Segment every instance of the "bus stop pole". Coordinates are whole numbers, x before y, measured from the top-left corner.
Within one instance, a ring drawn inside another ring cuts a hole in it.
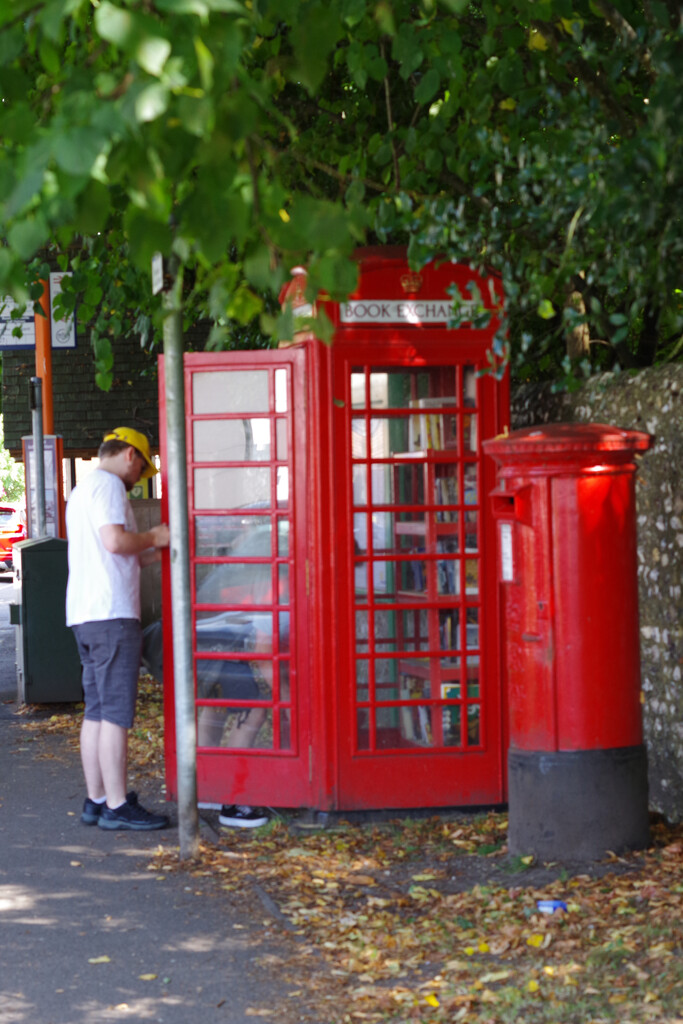
[[[168,498],[169,516],[175,708],[179,839],[181,861],[197,857],[199,850],[199,819],[197,801],[196,751],[197,743],[194,699],[190,589],[189,536],[187,504],[186,438],[185,417],[182,318],[182,275],[178,272],[178,261],[174,259],[169,267],[171,279],[169,287],[163,289],[164,323],[163,333],[164,347]]]

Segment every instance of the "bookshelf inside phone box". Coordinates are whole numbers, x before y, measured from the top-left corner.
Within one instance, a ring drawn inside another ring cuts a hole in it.
[[[229,724],[198,749],[200,800],[337,810],[493,805],[506,800],[504,702],[495,526],[488,496],[495,485],[495,465],[483,455],[482,440],[499,434],[508,424],[508,376],[490,373],[492,342],[501,322],[502,297],[498,281],[453,264],[429,264],[416,274],[401,250],[380,248],[359,251],[359,285],[346,304],[319,300],[316,308],[305,293],[305,273],[299,272],[281,297],[302,315],[326,313],[335,330],[330,346],[315,340],[306,321],[289,346],[271,351],[191,354],[186,357],[187,395],[196,402],[187,431],[189,476],[213,488],[215,474],[230,471],[230,487],[206,509],[199,508],[197,485],[189,493],[191,522],[226,533],[223,548],[193,549],[195,579],[244,577],[238,607],[235,588],[213,589],[208,606],[196,585],[193,600],[202,634],[226,621],[226,647],[197,652],[197,657],[240,662],[240,679],[255,674],[260,696],[252,702],[264,723],[253,740],[236,746],[229,722],[249,700],[197,689],[198,714],[216,724],[222,707]],[[207,459],[196,448],[198,438],[220,436],[222,416],[232,422],[231,438],[248,422],[249,437],[240,453]],[[452,288],[466,302],[479,295],[490,317],[449,329]],[[269,375],[262,412],[245,408],[250,373]],[[202,411],[201,387],[211,391],[214,403],[231,388],[231,373],[240,376],[223,413]],[[233,482],[261,479],[261,490],[236,508]],[[259,456],[258,449],[269,416],[271,441]],[[273,584],[248,590],[257,571]]]

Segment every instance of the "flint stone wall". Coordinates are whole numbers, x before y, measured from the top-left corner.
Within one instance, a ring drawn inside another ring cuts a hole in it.
[[[638,537],[638,560],[642,689],[644,697],[644,731],[648,753],[651,808],[676,821],[683,819],[683,514],[683,365],[672,364],[631,374],[604,374],[591,379],[576,393],[555,395],[547,385],[524,385],[513,388],[511,429],[558,421],[604,423],[627,429],[643,430],[655,436],[653,446],[641,459],[636,481]]]

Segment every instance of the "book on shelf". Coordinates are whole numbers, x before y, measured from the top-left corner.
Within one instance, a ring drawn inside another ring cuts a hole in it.
[[[435,412],[415,412],[410,419],[410,430],[409,443],[411,451],[426,450],[440,450],[457,447],[457,419],[455,413]],[[444,397],[414,399],[410,401],[409,406],[413,410],[445,409],[456,404],[456,399],[453,395]]]

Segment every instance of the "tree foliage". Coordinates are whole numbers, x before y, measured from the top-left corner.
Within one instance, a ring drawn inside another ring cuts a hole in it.
[[[274,299],[293,264],[307,263],[310,290],[343,299],[355,285],[352,249],[363,242],[406,243],[417,266],[438,255],[501,273],[507,298],[509,330],[519,374],[562,374],[613,365],[644,365],[683,354],[681,278],[681,17],[676,0],[625,0],[618,9],[606,0],[417,0],[19,0],[0,11],[0,214],[5,245],[0,251],[0,286],[27,302],[36,297],[30,285],[48,251],[74,270],[72,291],[63,293],[67,308],[78,300],[80,323],[89,322],[100,384],[108,386],[116,337],[134,331],[151,344],[160,325],[159,300],[151,295],[149,263],[155,250],[179,260],[186,320],[211,322],[209,345],[228,345],[237,325],[276,337],[291,333],[291,314],[280,314]]]
[[[25,477],[23,464],[14,460],[3,446],[4,431],[2,414],[0,417],[0,499],[10,502],[23,503],[25,492]]]

